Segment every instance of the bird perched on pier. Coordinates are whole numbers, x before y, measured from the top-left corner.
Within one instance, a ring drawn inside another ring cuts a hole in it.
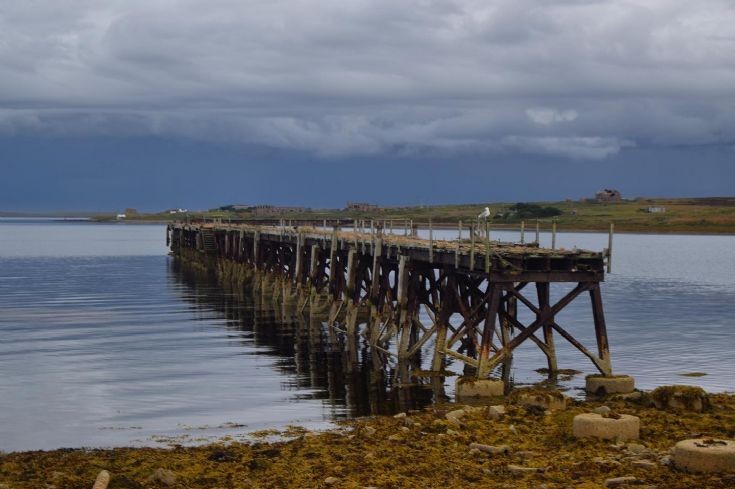
[[[490,215],[490,212],[489,207],[485,207],[483,211],[478,215],[478,219],[487,220]]]

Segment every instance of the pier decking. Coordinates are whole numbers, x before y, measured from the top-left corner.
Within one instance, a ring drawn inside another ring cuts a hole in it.
[[[507,381],[513,352],[522,342],[533,341],[546,356],[549,372],[558,371],[554,340],[557,335],[568,341],[591,361],[603,376],[610,377],[612,373],[600,285],[604,278],[607,252],[540,248],[536,243],[525,244],[490,241],[488,232],[470,232],[468,237],[451,241],[419,238],[406,230],[403,235],[386,233],[377,228],[327,229],[311,226],[290,226],[216,223],[174,223],[167,227],[167,243],[174,255],[217,271],[222,277],[252,290],[264,300],[273,300],[292,307],[299,313],[321,316],[330,332],[344,335],[346,352],[356,360],[363,345],[368,347],[377,366],[390,358],[396,361],[398,382],[409,382],[413,372],[421,368],[421,355],[430,354],[430,376],[441,377],[448,357],[464,362],[466,375],[483,380],[495,373]],[[555,319],[569,303],[586,293],[589,297],[597,346],[594,352],[584,346]],[[549,291],[554,283],[576,284],[559,300],[552,304]],[[534,320],[523,324],[519,318],[518,307],[528,308]]]

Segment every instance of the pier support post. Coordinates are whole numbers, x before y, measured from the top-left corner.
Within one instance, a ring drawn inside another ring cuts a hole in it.
[[[447,340],[447,328],[448,317],[445,311],[449,309],[437,304],[438,309],[435,314],[434,326],[436,330],[435,346],[434,353],[432,360],[431,369],[433,374],[432,383],[435,395],[443,394],[443,378],[441,375],[445,370],[445,361],[446,355],[445,351]]]
[[[372,274],[372,279],[370,293],[370,301],[369,338],[369,342],[371,346],[375,346],[378,342],[381,330],[382,320],[382,313],[380,301],[380,296],[382,276],[381,277],[382,262],[381,258],[382,252],[382,239],[378,238],[375,243],[375,247],[373,255]]]
[[[480,349],[478,356],[477,378],[483,379],[489,372],[490,366],[487,366],[486,362],[489,358],[492,347],[492,339],[496,329],[496,322],[500,305],[502,290],[502,285],[497,283],[489,283],[487,311],[484,324]],[[503,344],[510,339],[505,337],[505,333],[501,330]]]
[[[596,337],[598,349],[598,355],[603,375],[608,377],[612,376],[612,368],[609,350],[609,345],[607,335],[601,295],[599,284],[595,283],[589,291],[591,298]]]
[[[544,342],[547,349],[545,353],[547,357],[547,362],[549,375],[555,375],[558,369],[557,359],[555,349],[553,333],[553,325],[554,319],[552,315],[548,320],[544,321],[542,326]],[[547,282],[537,282],[536,284],[539,307],[539,313],[536,315],[538,320],[550,313],[550,284]]]

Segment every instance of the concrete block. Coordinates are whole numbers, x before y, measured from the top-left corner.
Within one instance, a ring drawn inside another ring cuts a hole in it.
[[[586,392],[597,395],[620,394],[632,393],[635,389],[635,382],[633,377],[625,375],[620,375],[611,377],[607,377],[596,375],[591,375],[586,377]]]
[[[735,473],[735,441],[731,440],[709,439],[703,439],[691,439],[678,442],[674,449],[674,465],[679,469],[691,472],[724,473]]]
[[[503,396],[505,388],[504,382],[500,380],[490,379],[459,378],[456,382],[456,395],[458,399],[465,398],[482,398]]]
[[[613,417],[603,417],[602,415],[594,413],[586,413],[575,416],[573,420],[573,435],[578,438],[592,437],[596,438],[614,440],[635,440],[639,439],[640,427],[640,418],[629,415],[621,415]]]

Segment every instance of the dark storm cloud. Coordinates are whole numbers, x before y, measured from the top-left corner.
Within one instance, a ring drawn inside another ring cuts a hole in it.
[[[735,8],[730,0],[693,2],[651,0],[603,1],[397,1],[195,0],[57,0],[53,1],[5,0],[0,6],[0,131],[8,134],[156,135],[260,145],[332,156],[419,153],[423,151],[540,154],[599,161],[626,148],[733,144],[735,137]]]

